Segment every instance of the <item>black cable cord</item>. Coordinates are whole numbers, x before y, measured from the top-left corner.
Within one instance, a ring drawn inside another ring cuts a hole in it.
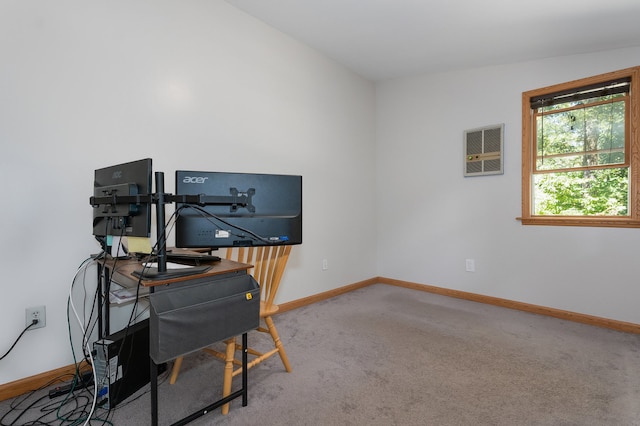
[[[138,304],[140,296],[140,290],[142,286],[142,281],[144,273],[144,266],[143,268],[143,273],[138,278],[136,289],[136,294],[129,319],[124,331],[124,335],[122,339],[126,339],[129,334],[130,327],[136,323],[136,319],[143,313],[136,314],[138,308]],[[121,345],[117,354],[118,359],[127,359],[126,364],[129,364],[129,361],[133,355],[133,345],[129,345],[129,352],[125,354],[122,353],[125,345]],[[159,249],[158,243],[157,241],[151,251],[153,253],[157,253]],[[170,232],[171,228],[165,225],[163,231],[166,235]],[[113,272],[115,272],[117,259],[114,259]],[[112,408],[109,408],[107,418],[112,414]],[[118,398],[117,392],[112,398]],[[169,219],[169,223],[174,216],[175,213]],[[106,308],[108,310],[108,303]],[[165,243],[166,245],[166,237],[165,239]],[[104,296],[108,298],[108,295]],[[110,281],[111,277],[108,278]],[[163,248],[166,249],[166,246]]]
[[[1,358],[0,356],[0,361],[4,359],[13,349],[24,334],[25,332],[38,323],[38,320],[33,319],[31,324],[26,327],[20,334],[18,337],[9,349]]]
[[[11,410],[4,415],[0,419],[0,425],[5,426],[12,426],[17,425],[17,423],[22,417],[27,415],[31,411],[36,409],[36,405],[42,401],[44,401],[46,397],[42,396],[39,397],[34,401],[29,404],[24,408],[21,408],[21,404],[26,402],[29,398],[35,395],[36,391],[33,391],[28,394],[16,405],[11,404]],[[35,425],[39,425],[46,424],[38,420],[34,421],[30,421],[23,424]],[[9,423],[5,423],[5,419],[9,419],[8,418],[10,414],[16,414],[14,419]]]
[[[121,338],[125,340],[129,333],[129,329],[143,312],[137,313],[140,293],[140,289],[142,285],[143,274],[138,277],[138,282],[136,288],[136,294],[129,319],[125,328],[124,329],[124,336]],[[110,274],[101,276],[101,279],[104,279],[111,287],[111,282],[113,275],[117,269],[118,258],[114,258],[113,263],[110,269]],[[131,345],[127,354],[123,354],[124,344],[119,349],[117,356],[118,359],[128,359],[124,364],[128,364],[128,360],[132,357],[133,345]],[[104,294],[103,301],[103,309],[109,309],[109,302],[108,300],[109,294]],[[109,422],[109,417],[113,415],[113,408],[107,408],[107,413],[104,422]],[[157,241],[156,244],[152,249],[152,253],[158,250]],[[105,269],[106,257],[103,264],[103,272]],[[102,291],[102,286],[98,285],[98,291]],[[117,393],[116,393],[111,397],[117,399]],[[164,232],[167,233],[167,227],[165,226]],[[149,266],[143,266],[143,273],[145,268]]]
[[[66,424],[75,425],[87,419],[90,409],[92,398],[89,398],[87,402],[82,404],[79,400],[80,395],[76,395],[75,386],[73,386],[71,391],[66,395],[64,400],[59,404],[56,416],[59,421],[63,421]],[[94,318],[98,292],[103,290],[99,284],[93,297],[95,298],[85,331],[82,337],[83,342],[82,347],[84,352],[86,348],[87,340],[91,335],[97,324],[97,318]],[[137,313],[137,308],[142,278],[140,276],[136,292],[136,296],[129,321],[125,329],[125,338],[128,333],[129,328],[144,311]],[[93,415],[91,420],[95,420],[105,424],[111,424],[109,418],[113,416],[113,408],[108,408],[104,414],[99,418]],[[117,268],[118,259],[114,257],[109,274],[104,274],[101,278],[110,283],[113,275]],[[108,294],[103,294],[103,308],[108,309]],[[100,258],[104,272],[107,258],[107,253]],[[92,391],[88,387],[85,389],[77,389],[78,392],[84,392],[92,395]],[[118,358],[127,357],[131,357],[132,353],[125,354],[118,352]],[[40,423],[44,416],[38,419],[36,424],[47,424],[45,423]],[[170,232],[172,228],[165,226],[165,232]],[[78,370],[74,378],[74,382],[80,374]],[[88,355],[85,352],[85,360],[89,363]],[[67,313],[67,318],[70,323],[68,306]],[[77,406],[69,408],[74,402]],[[157,242],[155,248],[156,251],[158,249]]]
[[[18,421],[23,417],[27,417],[33,411],[38,411],[45,414],[40,416],[37,420],[30,419],[24,423],[19,424],[23,426],[30,425],[47,425],[53,423],[44,421],[43,418],[55,411],[52,403],[38,404],[49,400],[48,395],[37,396],[40,392],[47,389],[51,386],[57,383],[64,382],[68,376],[74,376],[67,374],[63,374],[51,380],[38,389],[32,391],[15,398],[10,404],[10,410],[0,417],[0,426],[16,426]],[[28,401],[35,398],[35,400],[31,402]]]
[[[76,364],[76,373],[72,375],[65,374],[51,381],[42,387],[14,400],[10,405],[10,410],[0,417],[0,426],[12,426],[53,425],[74,426],[84,424],[91,413],[93,398],[93,391],[92,387],[77,386],[82,375],[78,364]],[[47,390],[53,384],[61,381],[68,376],[72,378],[72,386],[70,392],[64,395],[62,400],[47,402],[51,398],[48,392],[42,396],[42,392]],[[96,421],[103,425],[111,425],[108,416],[92,415],[90,422]],[[70,327],[69,306],[67,312],[67,319]],[[22,332],[21,336],[33,325],[33,323]],[[83,351],[86,343],[83,335]],[[84,267],[87,261],[80,266]]]
[[[89,313],[89,317],[86,322],[86,326],[84,334],[82,338],[82,347],[84,360],[88,365],[92,365],[92,363],[86,348],[86,345],[89,339],[93,334],[95,330],[98,325],[98,321],[97,314],[95,318],[94,318],[97,302],[99,288],[94,294],[91,312]]]
[[[212,214],[205,209],[199,206],[190,204],[185,204],[175,213],[179,216],[181,210],[187,208],[192,208],[197,212],[205,219],[214,225],[218,225],[212,220],[216,220],[221,223],[241,232],[248,234],[248,236],[255,240],[267,245],[277,245],[270,241],[266,238],[255,233],[247,229],[232,224],[217,216]],[[234,232],[230,232],[235,236],[239,237],[244,236]]]
[[[94,397],[93,388],[80,383],[82,379],[83,375],[76,360],[76,370],[69,392],[64,395],[64,399],[56,404],[56,409],[45,414],[37,420],[39,422],[48,415],[55,412],[55,418],[58,424],[72,426],[79,425],[88,421],[96,420],[104,424],[111,424],[107,418],[101,418],[94,415],[93,406]],[[67,318],[69,329],[69,336],[71,345],[73,348],[72,339],[70,315],[71,299],[71,291],[70,296],[67,302]],[[87,339],[91,335],[86,332],[91,324],[86,325],[82,345],[85,356],[85,360],[89,363],[86,352],[86,347],[88,343]],[[95,311],[95,306],[93,306],[90,314],[89,323],[93,322],[93,328],[97,319],[93,319]],[[86,274],[87,264],[85,260],[81,266]],[[72,290],[77,277],[71,284]],[[83,314],[83,321],[87,320]],[[95,257],[89,260],[96,261]],[[100,291],[97,287],[96,294]],[[36,424],[45,424],[43,423],[33,423]],[[93,305],[95,305],[95,296],[94,301]],[[74,354],[74,362],[76,359]]]
[[[86,348],[86,344],[88,340],[93,333],[97,325],[98,321],[97,316],[94,320],[95,309],[96,310],[99,288],[97,288],[93,296],[93,301],[91,305],[91,310],[89,314],[89,318],[86,321],[86,327],[84,333],[82,337],[82,347],[84,359],[88,365],[92,365],[91,361],[87,353]],[[87,293],[86,286],[83,286],[84,290],[85,290],[84,295],[85,298],[83,302],[83,313],[84,311],[84,307],[87,307],[86,298]],[[83,283],[86,282],[86,274],[87,268],[84,269]]]

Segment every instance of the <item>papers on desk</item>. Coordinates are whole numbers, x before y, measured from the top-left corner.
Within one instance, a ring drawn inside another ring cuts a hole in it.
[[[149,288],[142,285],[137,293],[138,279],[132,279],[131,277],[125,278],[116,276],[118,272],[117,269],[111,281],[112,287],[109,293],[109,301],[113,304],[121,304],[136,300],[136,293],[140,298],[149,296]],[[166,262],[166,270],[179,270],[183,269],[194,268],[192,265],[188,265],[171,262]],[[143,269],[140,271],[153,270],[157,270],[158,265],[157,262],[147,262],[142,265]],[[125,283],[132,283],[129,286]]]
[[[193,268],[193,265],[189,265],[176,263],[172,262],[166,262],[166,267],[168,270],[171,269],[180,269]],[[145,268],[153,268],[157,269],[158,265],[157,262],[147,262],[143,264],[144,269]]]
[[[136,299],[136,293],[140,297],[146,297],[149,293],[149,288],[141,286],[138,294],[136,288],[119,288],[111,290],[109,296],[110,303],[115,304],[120,304],[132,301]]]

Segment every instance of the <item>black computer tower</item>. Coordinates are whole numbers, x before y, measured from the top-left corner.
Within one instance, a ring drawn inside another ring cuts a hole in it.
[[[145,385],[150,382],[149,331],[149,320],[147,319],[97,341],[93,344],[94,354],[94,365],[97,381],[97,402],[99,406],[111,409]],[[158,366],[159,373],[166,371],[166,364]]]

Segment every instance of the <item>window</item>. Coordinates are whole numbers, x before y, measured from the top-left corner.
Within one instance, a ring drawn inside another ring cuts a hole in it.
[[[640,227],[640,186],[638,170],[640,166],[638,132],[640,105],[636,86],[640,87],[640,67],[636,67],[522,93],[523,127],[522,223],[529,225],[566,225],[591,226]]]

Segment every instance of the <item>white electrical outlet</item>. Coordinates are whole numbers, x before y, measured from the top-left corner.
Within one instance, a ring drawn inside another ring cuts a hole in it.
[[[322,262],[322,270],[328,270],[328,261],[327,259],[323,259]]]
[[[46,326],[46,309],[44,305],[34,307],[26,308],[25,313],[25,326],[29,327],[28,326],[32,324],[35,319],[37,322],[36,324],[31,326],[29,330],[37,329],[38,328],[42,328]]]
[[[475,272],[475,260],[473,259],[466,259],[466,271],[469,272]]]

